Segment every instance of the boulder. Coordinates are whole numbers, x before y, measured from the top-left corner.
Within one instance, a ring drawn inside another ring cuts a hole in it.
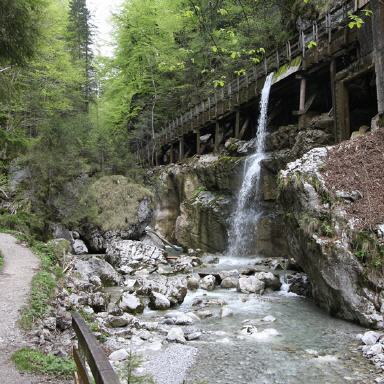
[[[170,308],[171,304],[169,299],[164,295],[158,292],[151,292],[149,306],[151,309],[158,310],[164,310]]]
[[[124,292],[119,301],[118,306],[125,312],[127,312],[133,314],[142,313],[144,309],[144,306],[140,299],[135,295],[131,294],[127,292]]]
[[[123,273],[128,266],[133,270],[148,268],[154,268],[160,264],[166,264],[165,254],[163,250],[139,241],[128,240],[112,241],[107,248],[106,253],[106,259],[118,270],[122,269]]]
[[[260,272],[255,274],[255,277],[259,280],[264,282],[266,288],[269,288],[273,290],[279,290],[281,286],[281,283],[279,277],[270,272]]]
[[[109,356],[109,360],[114,362],[121,361],[128,359],[129,355],[129,354],[126,349],[119,349],[119,350],[112,352]]]
[[[221,282],[221,287],[227,289],[236,288],[238,284],[238,280],[240,280],[236,277],[234,277],[228,276],[230,277],[225,277]]]
[[[81,255],[86,254],[88,253],[88,249],[86,245],[83,240],[77,239],[73,241],[72,246],[73,251],[75,255]]]
[[[205,290],[210,291],[214,290],[216,283],[216,279],[213,275],[210,275],[206,276],[201,280],[200,287]]]
[[[100,258],[96,257],[91,257],[90,259],[84,260],[80,260],[76,261],[74,266],[74,270],[79,273],[82,278],[89,281],[90,277],[97,276],[104,286],[111,286],[120,284],[121,279],[120,275],[116,271],[108,262]]]
[[[187,277],[187,285],[189,290],[196,290],[199,288],[200,284],[200,278],[198,274],[194,274],[192,275]]]
[[[179,327],[172,327],[168,332],[167,337],[166,335],[166,340],[170,342],[185,343],[186,341],[183,329]]]
[[[366,345],[374,345],[378,340],[380,336],[380,334],[379,332],[371,331],[366,331],[361,338],[361,341]]]
[[[243,276],[239,278],[237,289],[239,292],[246,293],[256,293],[260,294],[263,293],[265,287],[265,283],[254,276]]]

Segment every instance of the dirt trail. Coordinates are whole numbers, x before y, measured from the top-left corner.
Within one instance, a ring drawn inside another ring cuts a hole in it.
[[[4,264],[0,276],[0,382],[3,384],[33,384],[41,383],[41,379],[18,373],[10,360],[11,353],[24,345],[22,334],[17,325],[20,309],[26,304],[30,290],[31,281],[34,274],[39,266],[39,261],[30,250],[18,244],[15,238],[7,234],[0,234],[0,250],[4,258]]]

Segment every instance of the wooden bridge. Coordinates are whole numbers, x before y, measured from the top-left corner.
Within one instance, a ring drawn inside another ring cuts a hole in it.
[[[349,132],[347,111],[345,106],[347,94],[337,89],[337,76],[353,61],[357,62],[371,53],[372,49],[371,27],[369,17],[362,29],[348,27],[350,13],[358,12],[368,5],[369,0],[348,0],[315,22],[308,28],[300,31],[296,38],[290,40],[282,47],[264,58],[260,64],[249,69],[244,76],[237,77],[224,87],[216,90],[211,96],[187,110],[160,130],[150,142],[139,144],[137,148],[137,161],[143,164],[158,165],[182,160],[189,155],[200,154],[211,150],[218,152],[225,139],[229,137],[243,139],[252,121],[243,113],[252,103],[255,110],[255,103],[260,94],[266,75],[271,72],[275,72],[273,83],[277,85],[281,82],[285,86],[287,81],[300,80],[297,90],[299,100],[295,109],[291,111],[291,115],[296,116],[297,122],[303,122],[306,114],[310,109],[317,94],[308,92],[307,80],[317,71],[323,71],[327,65],[328,83],[335,123],[335,139],[343,139]],[[339,58],[346,55],[352,55],[348,63],[342,63]],[[340,121],[338,125],[340,129],[336,130],[337,113]],[[211,139],[211,145],[208,151],[206,144]],[[337,105],[338,94],[341,104]],[[371,67],[371,61],[364,68]],[[365,37],[365,43],[360,41]]]

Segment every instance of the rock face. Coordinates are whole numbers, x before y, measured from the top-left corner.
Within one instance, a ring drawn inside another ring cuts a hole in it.
[[[337,199],[330,193],[320,171],[326,163],[328,148],[318,148],[312,150],[296,161],[288,164],[287,169],[281,172],[281,188],[280,195],[281,203],[287,213],[287,220],[286,229],[291,253],[308,276],[312,284],[312,294],[318,304],[332,314],[352,321],[356,321],[365,326],[378,327],[383,326],[383,317],[380,311],[381,302],[379,293],[382,288],[382,284],[375,274],[365,267],[355,255],[354,248],[356,233],[352,223],[346,219],[345,212]]]
[[[205,155],[197,158],[192,158],[181,164],[174,164],[159,168],[155,173],[156,197],[157,204],[155,215],[156,229],[169,239],[176,241],[186,248],[198,248],[206,252],[222,252],[227,249],[228,241],[228,234],[231,224],[231,215],[234,209],[241,184],[245,157],[238,157]],[[276,191],[277,162],[265,160],[262,185],[266,206],[266,213],[260,221],[260,227],[255,233],[255,241],[261,254],[268,256],[286,256],[286,245],[280,235],[281,231],[279,215],[275,209]]]

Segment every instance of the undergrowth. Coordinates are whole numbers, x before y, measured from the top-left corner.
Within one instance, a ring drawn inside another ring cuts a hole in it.
[[[378,241],[373,235],[373,234],[367,231],[360,231],[354,235],[352,242],[352,249],[356,257],[365,265],[373,269],[384,268],[384,245],[378,242]]]
[[[37,373],[37,374],[50,375],[57,377],[71,377],[75,369],[74,362],[69,358],[63,358],[50,354],[46,354],[31,348],[22,348],[14,353],[12,356],[12,360],[15,364],[18,370],[22,372]]]

